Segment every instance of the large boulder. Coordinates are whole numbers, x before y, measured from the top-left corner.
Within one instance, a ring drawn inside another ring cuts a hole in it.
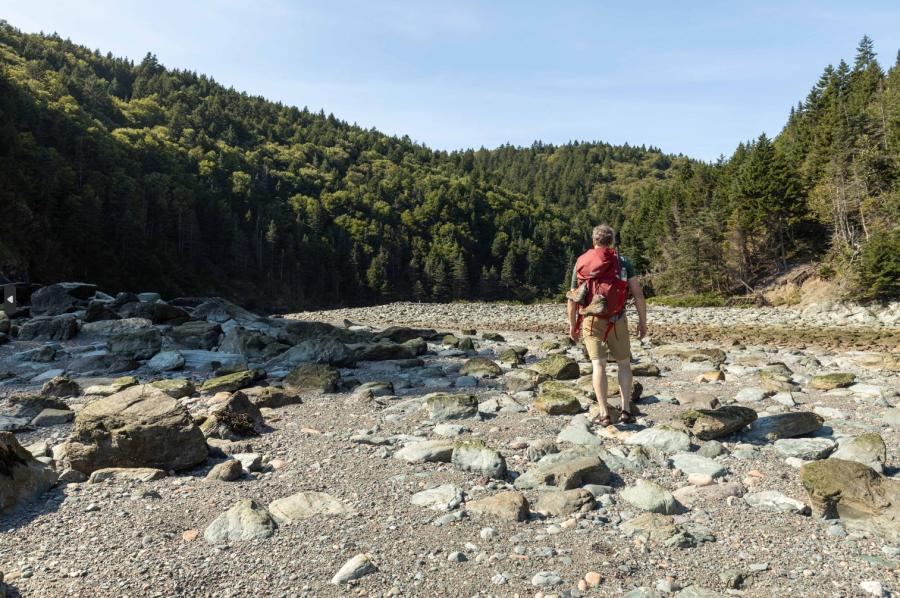
[[[0,432],[0,515],[20,503],[34,499],[54,485],[57,480],[57,476],[53,469],[40,462],[27,450],[20,445],[14,435],[10,432]]]
[[[577,379],[580,375],[580,370],[578,364],[574,359],[561,355],[551,355],[531,365],[530,368],[553,379],[560,380],[572,380]]]
[[[789,438],[808,435],[820,429],[824,420],[820,415],[810,412],[789,412],[759,418],[754,422],[749,431],[749,437],[759,440],[772,441],[782,438]]]
[[[96,285],[76,282],[63,282],[40,288],[31,295],[30,302],[31,314],[53,316],[75,311],[81,306],[85,305],[87,300],[94,295],[97,289]]]
[[[205,461],[207,454],[206,440],[185,407],[162,391],[149,385],[139,385],[87,404],[76,416],[74,432],[70,440],[61,446],[60,457],[66,466],[87,474],[105,467],[151,467],[167,470],[180,470],[189,469]]]
[[[883,476],[864,464],[835,458],[806,463],[800,470],[800,481],[808,493],[812,507],[816,514],[829,519],[840,518],[847,527],[880,536],[893,543],[900,542],[900,481]]]
[[[20,328],[18,336],[19,340],[35,340],[48,341],[53,340],[58,341],[67,340],[75,336],[78,332],[78,326],[77,319],[72,315],[61,315],[49,317],[37,317],[28,321]]]
[[[344,343],[329,337],[318,337],[303,340],[280,355],[266,362],[265,369],[269,371],[279,369],[290,369],[304,362],[326,364],[339,367],[351,366],[355,364],[356,354]]]
[[[264,332],[236,326],[228,330],[219,347],[219,351],[240,354],[253,361],[270,359],[290,348],[285,344],[277,342],[275,338]]]
[[[167,333],[176,343],[179,347],[190,349],[208,350],[216,347],[219,343],[219,339],[222,332],[221,326],[217,323],[202,321],[190,321],[174,327]]]
[[[160,352],[162,340],[160,332],[155,327],[138,330],[114,335],[108,339],[106,348],[110,354],[130,359],[141,360],[149,359]]]
[[[693,435],[702,440],[709,440],[719,438],[737,432],[757,419],[757,413],[752,409],[740,406],[725,406],[714,410],[700,409],[682,412],[679,416],[680,420]]]

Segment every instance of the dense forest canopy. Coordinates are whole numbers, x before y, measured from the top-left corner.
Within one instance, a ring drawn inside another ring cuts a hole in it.
[[[315,113],[228,89],[203,74],[163,68],[151,53],[138,64],[49,35],[26,35],[0,20],[0,274],[38,282],[85,278],[112,290],[160,289],[167,294],[218,292],[270,308],[372,303],[392,299],[540,298],[559,294],[576,255],[588,245],[590,227],[604,220],[622,231],[622,245],[655,293],[739,293],[797,260],[823,260],[822,274],[843,277],[858,297],[878,299],[900,296],[900,64],[883,70],[867,37],[861,40],[854,63],[827,67],[806,98],[793,109],[781,134],[739,144],[732,157],[710,164],[648,148],[590,142],[445,152]]]

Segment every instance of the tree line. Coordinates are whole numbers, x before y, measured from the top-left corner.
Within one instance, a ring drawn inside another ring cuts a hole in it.
[[[259,307],[291,309],[392,300],[531,299],[553,297],[566,285],[575,256],[588,246],[590,227],[603,220],[622,230],[622,246],[655,293],[740,293],[798,260],[822,260],[822,274],[843,277],[860,297],[882,299],[900,294],[898,155],[900,151],[900,66],[882,71],[868,37],[860,43],[855,62],[827,68],[804,102],[792,109],[781,134],[739,144],[733,155],[711,164],[664,153],[659,148],[587,142],[446,152],[343,122],[333,116],[284,105],[224,87],[205,75],[162,67],[151,53],[138,63],[88,49],[54,35],[30,35],[0,21],[0,272],[11,278],[44,282],[80,277],[111,289],[158,289],[169,295],[219,292]]]

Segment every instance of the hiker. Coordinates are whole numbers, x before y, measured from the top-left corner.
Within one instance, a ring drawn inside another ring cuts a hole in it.
[[[631,355],[629,333],[624,311],[629,292],[634,299],[638,315],[637,338],[643,338],[647,331],[645,301],[641,286],[630,261],[613,248],[615,233],[609,225],[599,225],[592,230],[593,247],[578,258],[572,277],[572,289],[567,295],[567,307],[571,338],[575,341],[582,337],[593,367],[592,381],[600,412],[591,422],[605,427],[611,424],[608,405],[608,386],[606,374],[606,359],[613,359],[618,365],[618,378],[622,399],[621,423],[633,423],[635,414],[630,404],[632,390]]]

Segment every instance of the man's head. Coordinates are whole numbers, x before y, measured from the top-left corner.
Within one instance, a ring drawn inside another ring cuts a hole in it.
[[[603,224],[595,227],[592,232],[592,240],[595,247],[609,247],[613,244],[615,235],[613,229],[607,225]]]

